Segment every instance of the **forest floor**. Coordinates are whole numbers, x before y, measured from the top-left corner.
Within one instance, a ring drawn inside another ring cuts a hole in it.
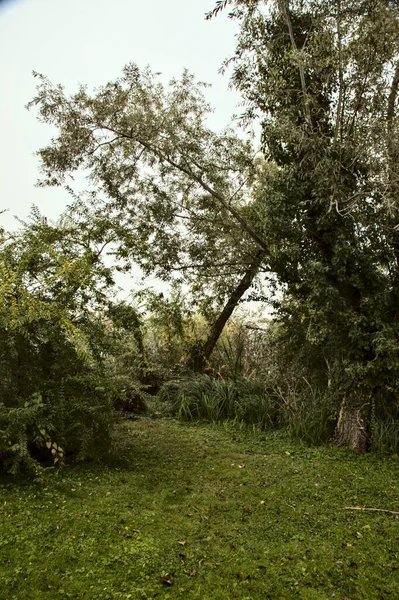
[[[255,434],[245,430],[203,424],[187,425],[168,419],[142,419],[121,425],[121,460],[115,464],[66,466],[57,474],[52,472],[41,482],[0,483],[0,600],[129,599],[191,599],[214,600],[292,599],[382,600],[399,598],[399,518],[391,513],[342,510],[350,505],[399,511],[398,457],[359,456],[335,447],[310,448],[290,441],[278,434]]]

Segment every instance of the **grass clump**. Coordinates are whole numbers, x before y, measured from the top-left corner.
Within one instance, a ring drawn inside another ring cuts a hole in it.
[[[245,378],[234,380],[215,379],[206,374],[166,383],[160,392],[160,399],[169,404],[171,413],[183,421],[204,420],[215,423],[219,423],[228,420],[253,426],[262,431],[284,429],[295,439],[311,444],[319,444],[328,441],[332,436],[335,425],[334,410],[330,403],[312,388],[305,393],[296,394],[292,389],[289,393],[260,379],[252,378]]]
[[[8,600],[79,599],[121,600],[159,598],[221,600],[291,599],[322,600],[329,598],[360,600],[377,600],[399,597],[398,521],[393,514],[344,511],[344,506],[364,506],[398,510],[397,458],[379,459],[372,455],[361,456],[333,447],[309,448],[276,432],[251,434],[248,429],[229,426],[229,432],[216,425],[180,423],[170,419],[143,419],[123,423],[120,434],[124,441],[124,462],[108,466],[82,464],[62,469],[58,476],[47,477],[42,484],[0,484],[0,598]]]
[[[249,379],[235,380],[226,380],[214,378],[207,375],[202,375],[169,382],[162,387],[160,394],[160,399],[170,404],[172,414],[176,415],[180,420],[187,421],[202,419],[214,423],[219,423],[227,420],[231,420],[257,426],[262,430],[270,428],[275,424],[277,415],[275,399],[263,382]]]

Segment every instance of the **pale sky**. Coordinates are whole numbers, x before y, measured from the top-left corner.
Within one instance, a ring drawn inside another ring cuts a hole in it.
[[[51,134],[50,128],[36,121],[35,110],[28,112],[24,107],[34,95],[35,85],[31,70],[46,74],[52,82],[64,84],[67,90],[74,91],[78,83],[87,83],[89,88],[101,85],[118,76],[126,63],[133,61],[141,67],[148,65],[155,71],[161,72],[164,81],[178,77],[186,67],[201,80],[212,84],[206,95],[216,111],[211,124],[219,130],[228,124],[233,113],[238,111],[239,95],[228,90],[228,77],[217,74],[221,63],[234,50],[236,25],[223,14],[210,22],[204,20],[204,14],[214,6],[214,0],[70,0],[0,0],[0,55],[2,59],[0,74],[0,129],[2,136],[0,151],[0,209],[10,209],[7,213],[0,216],[0,222],[7,227],[16,226],[12,216],[26,217],[32,204],[36,204],[45,215],[54,219],[71,199],[63,190],[52,188],[34,188],[38,175],[38,158],[33,155],[36,150],[47,143]]]

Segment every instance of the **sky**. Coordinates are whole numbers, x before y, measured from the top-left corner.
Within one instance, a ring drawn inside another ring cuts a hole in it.
[[[0,218],[0,223],[8,227],[15,227],[14,215],[25,219],[33,203],[49,218],[55,218],[71,199],[64,190],[52,188],[43,189],[34,187],[39,175],[39,159],[33,154],[48,142],[52,133],[49,126],[37,122],[34,109],[28,112],[25,107],[35,94],[33,70],[48,76],[53,83],[62,83],[68,91],[74,91],[79,83],[87,84],[91,88],[104,84],[118,76],[126,63],[134,61],[142,68],[149,64],[153,71],[161,72],[165,82],[181,74],[184,68],[188,68],[198,79],[211,83],[212,87],[207,92],[208,99],[216,109],[210,124],[219,130],[228,124],[233,113],[238,111],[239,96],[228,89],[228,77],[218,74],[221,62],[234,51],[236,25],[224,15],[206,22],[203,15],[214,6],[214,0],[112,0],[0,0],[0,55],[3,59],[0,74],[0,130],[2,134],[0,149],[0,209],[8,209]]]
[[[164,83],[179,76],[186,67],[200,80],[213,85],[207,92],[207,98],[216,109],[209,123],[217,130],[229,124],[233,113],[239,112],[237,93],[228,90],[228,77],[218,74],[222,61],[234,51],[236,24],[223,15],[211,21],[205,21],[204,14],[213,8],[214,0],[93,0],[0,0],[0,54],[2,61],[0,72],[0,129],[2,136],[0,147],[0,210],[6,210],[0,217],[0,225],[12,229],[18,227],[14,214],[24,220],[34,203],[49,219],[55,219],[70,201],[70,196],[63,189],[34,187],[39,175],[39,160],[35,152],[48,143],[54,131],[48,126],[38,122],[34,110],[28,111],[25,107],[35,94],[35,82],[32,71],[44,74],[54,83],[62,83],[68,92],[74,92],[79,84],[87,84],[90,89],[104,84],[120,75],[123,66],[129,62],[135,62],[142,68],[149,65],[153,71],[160,72]],[[136,285],[131,275],[118,275],[117,283],[126,291]]]

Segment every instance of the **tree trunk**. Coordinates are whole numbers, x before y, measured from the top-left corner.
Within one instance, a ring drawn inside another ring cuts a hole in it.
[[[242,278],[239,283],[230,296],[221,313],[212,326],[208,337],[204,344],[198,349],[192,352],[188,359],[187,364],[189,368],[198,373],[202,372],[205,368],[220,336],[228,320],[244,294],[249,288],[259,270],[260,265],[265,255],[264,250],[259,250],[256,255],[255,259]]]
[[[338,445],[348,447],[359,453],[364,453],[369,449],[370,441],[370,430],[371,402],[363,397],[360,392],[352,392],[352,394],[344,398],[341,405],[336,432],[336,441]]]

